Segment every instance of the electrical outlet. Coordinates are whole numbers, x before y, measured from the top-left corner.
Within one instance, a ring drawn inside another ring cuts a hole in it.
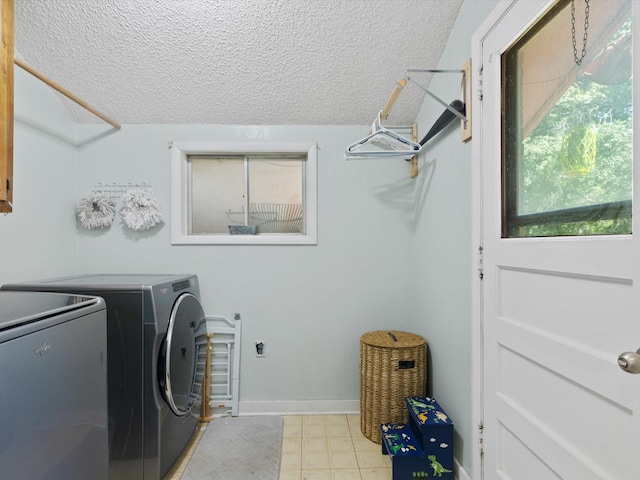
[[[256,341],[255,344],[256,357],[260,358],[266,356],[265,349],[265,342],[263,341]]]

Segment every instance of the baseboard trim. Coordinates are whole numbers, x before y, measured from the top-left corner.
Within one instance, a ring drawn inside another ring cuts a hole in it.
[[[457,480],[472,480],[472,478],[469,474],[464,468],[458,461],[457,458],[454,458],[454,475],[456,479]]]
[[[239,401],[238,414],[242,416],[247,415],[269,415],[314,414],[360,414],[360,405],[359,400],[303,400],[299,401]]]

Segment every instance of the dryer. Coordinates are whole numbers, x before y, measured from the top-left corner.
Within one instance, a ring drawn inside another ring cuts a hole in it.
[[[105,300],[107,313],[109,456],[109,480],[135,479],[160,480],[167,474],[193,436],[198,420],[192,410],[200,386],[195,382],[196,358],[195,334],[206,319],[199,300],[199,286],[197,275],[127,274],[99,274],[68,277],[16,284],[3,285],[1,290],[21,290],[59,292],[98,296]]]

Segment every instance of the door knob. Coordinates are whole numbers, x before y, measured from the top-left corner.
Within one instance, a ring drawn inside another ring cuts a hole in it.
[[[618,364],[622,370],[628,373],[632,374],[636,374],[640,373],[640,348],[635,352],[625,352],[621,354],[618,358]]]

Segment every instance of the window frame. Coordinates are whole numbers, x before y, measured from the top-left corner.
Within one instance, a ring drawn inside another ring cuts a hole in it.
[[[233,142],[229,143],[209,142],[171,142],[171,174],[172,188],[171,211],[171,241],[173,245],[187,244],[196,245],[317,245],[317,145],[312,143],[282,142]],[[190,212],[189,155],[262,155],[284,154],[298,154],[306,156],[304,175],[304,208],[305,234],[285,233],[246,235],[213,234],[201,235],[189,235]]]

